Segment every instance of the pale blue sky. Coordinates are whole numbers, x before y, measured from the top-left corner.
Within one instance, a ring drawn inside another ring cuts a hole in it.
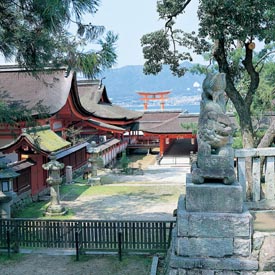
[[[95,17],[86,18],[86,21],[90,22],[95,25],[101,25],[105,26],[106,30],[110,30],[119,35],[119,39],[117,43],[117,53],[118,57],[116,67],[122,67],[128,65],[143,65],[144,62],[140,40],[143,35],[160,29],[164,26],[164,22],[159,19],[156,7],[157,0],[101,0],[98,12],[93,16]],[[185,31],[190,32],[197,29],[197,18],[196,14],[199,0],[192,0],[188,6],[184,15],[180,17],[179,23],[178,27]],[[193,56],[195,62],[201,62],[203,58],[197,58]],[[4,59],[0,54],[0,63],[4,64]],[[90,48],[94,48],[93,44]]]
[[[159,18],[156,9],[157,0],[101,0],[101,4],[98,11],[92,20],[93,24],[105,26],[107,30],[111,30],[115,33],[119,35],[119,39],[117,43],[117,50],[118,58],[116,67],[121,67],[127,65],[143,65],[144,61],[142,53],[142,49],[140,43],[140,39],[143,35],[162,28],[164,24]],[[197,29],[197,18],[196,14],[198,5],[198,0],[192,0],[187,9],[185,15],[180,18],[179,27],[188,32]]]

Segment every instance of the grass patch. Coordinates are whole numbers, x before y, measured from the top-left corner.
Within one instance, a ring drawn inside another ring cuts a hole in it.
[[[76,184],[65,185],[61,185],[60,187],[60,191],[61,199],[66,197],[66,199],[74,200],[78,197],[88,189],[91,187],[87,185],[82,183],[74,183]],[[87,181],[86,179],[85,184]]]
[[[13,218],[39,218],[43,217],[47,207],[49,204],[49,202],[41,201],[43,202],[33,202],[21,209],[13,212]]]
[[[1,253],[0,256],[0,264],[7,265],[11,264],[15,262],[19,262],[24,260],[24,255],[19,253],[12,253],[11,252],[10,257],[9,257],[7,253]]]
[[[60,219],[58,220],[67,219],[71,219],[74,215],[74,213],[69,208],[68,210],[66,214],[67,215],[53,216],[45,216],[45,212],[50,203],[51,202],[46,202],[42,201],[44,202],[34,202],[26,206],[22,209],[17,211],[14,211],[12,217],[15,218],[27,218],[46,219]]]
[[[178,186],[169,186],[169,188],[166,187],[168,186],[158,186],[156,189],[156,186],[123,186],[125,185],[117,186],[106,186],[103,185],[99,186],[95,186],[91,187],[85,191],[82,195],[85,196],[98,196],[102,195],[107,196],[121,195],[136,196],[145,197],[153,194],[158,197],[158,201],[173,201],[177,199],[179,195],[183,193],[182,187]]]

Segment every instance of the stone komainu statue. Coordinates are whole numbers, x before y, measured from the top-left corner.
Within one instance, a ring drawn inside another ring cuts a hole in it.
[[[234,164],[234,152],[232,146],[232,137],[234,130],[234,126],[229,118],[226,114],[225,98],[224,96],[226,84],[225,74],[221,73],[215,74],[208,74],[203,83],[203,88],[198,127],[197,139],[198,143],[198,149],[197,160],[192,165],[192,183],[204,183],[205,181],[216,180],[225,184],[230,184],[235,181]]]

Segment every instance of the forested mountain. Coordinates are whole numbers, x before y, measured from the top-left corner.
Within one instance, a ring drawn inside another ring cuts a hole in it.
[[[143,74],[143,66],[137,66],[127,66],[120,68],[115,69],[111,69],[105,72],[101,77],[105,77],[103,80],[103,84],[106,86],[109,97],[114,101],[119,101],[122,99],[138,98],[137,91],[143,91],[150,92],[171,90],[171,97],[178,96],[192,96],[198,95],[198,89],[201,85],[204,76],[187,73],[182,77],[180,78],[172,75],[168,67],[164,67],[163,71],[156,76]],[[199,91],[200,94],[200,88]]]

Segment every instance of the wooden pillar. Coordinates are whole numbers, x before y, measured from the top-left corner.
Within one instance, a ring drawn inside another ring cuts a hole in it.
[[[165,137],[164,136],[160,136],[160,140],[159,144],[160,148],[160,156],[163,156],[165,148]]]
[[[164,106],[165,102],[164,95],[162,94],[160,94],[160,105],[162,112],[164,110]]]
[[[147,110],[148,108],[148,102],[146,101],[144,101],[144,110]]]

